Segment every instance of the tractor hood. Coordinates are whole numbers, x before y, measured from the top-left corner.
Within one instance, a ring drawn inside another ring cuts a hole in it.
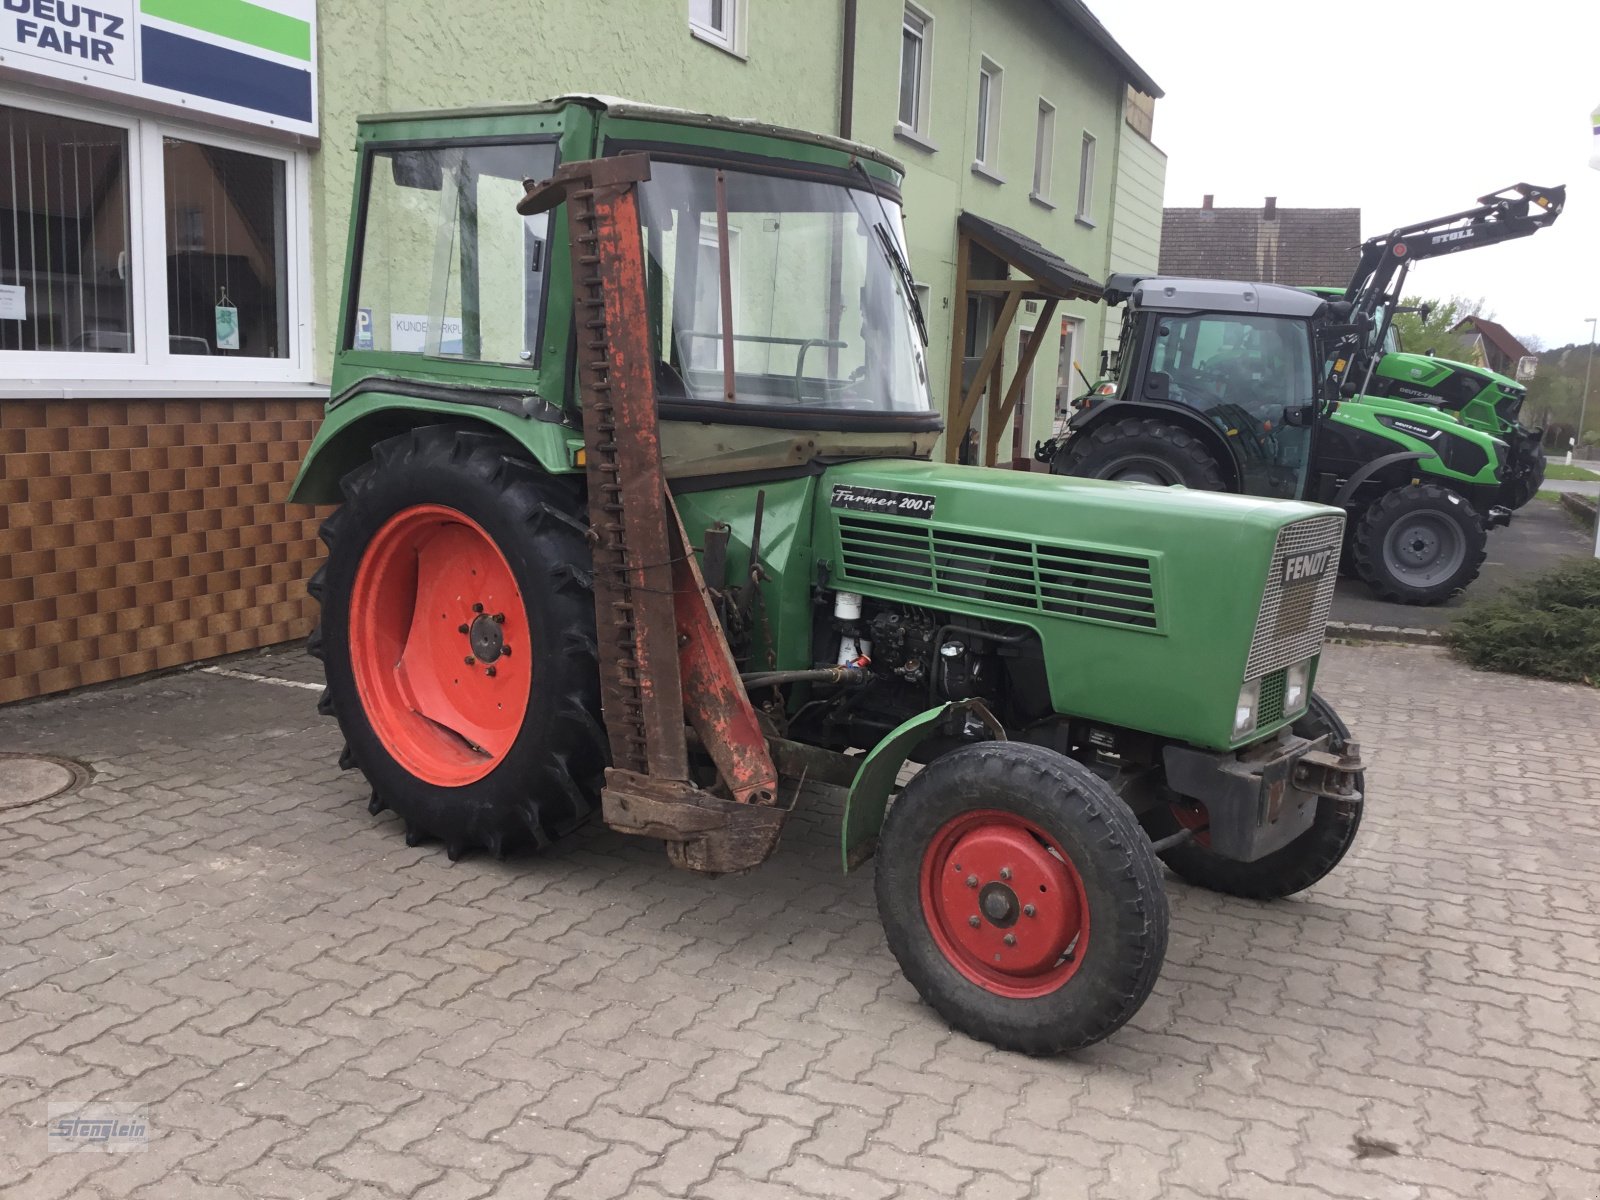
[[[1482,387],[1492,383],[1503,389],[1522,390],[1525,386],[1513,379],[1482,366],[1413,352],[1399,351],[1385,354],[1380,361],[1378,370],[1383,374],[1396,379],[1423,379],[1439,377],[1450,373],[1465,374],[1482,381]]]
[[[1000,622],[1039,633],[1057,711],[1092,714],[1107,721],[1217,747],[1239,743],[1229,728],[1240,686],[1318,655],[1331,602],[1343,529],[1343,512],[1319,505],[1154,486],[900,460],[850,463],[826,468],[818,482],[813,543],[836,588],[949,613],[957,620]]]

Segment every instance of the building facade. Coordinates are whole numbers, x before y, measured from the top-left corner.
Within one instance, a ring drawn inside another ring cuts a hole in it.
[[[1009,253],[1094,280],[1152,250],[1165,163],[1138,126],[1157,88],[1077,0],[885,0],[751,5],[747,0],[631,0],[604,8],[562,0],[536,5],[484,0],[467,20],[443,20],[441,6],[412,3],[316,4],[314,0],[103,0],[94,7],[33,0],[0,13],[0,109],[11,156],[0,167],[0,364],[0,703],[302,637],[315,617],[303,586],[320,553],[314,534],[323,514],[281,502],[327,398],[354,178],[353,134],[359,113],[488,104],[578,92],[612,94],[848,136],[888,149],[905,162],[908,239],[929,327],[932,377],[964,393],[1003,315]],[[1099,305],[1020,287],[985,377],[1021,382],[987,386],[968,423],[999,465],[1021,465],[1052,424],[1058,380],[1106,336]],[[998,257],[959,234],[963,213],[1002,233]],[[958,290],[962,255],[989,292]],[[1032,342],[1031,370],[1014,371]]]

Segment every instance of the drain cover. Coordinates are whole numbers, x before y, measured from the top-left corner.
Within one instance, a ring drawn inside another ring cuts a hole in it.
[[[61,794],[80,785],[87,774],[76,764],[69,761],[35,756],[0,754],[0,810],[23,807]]]

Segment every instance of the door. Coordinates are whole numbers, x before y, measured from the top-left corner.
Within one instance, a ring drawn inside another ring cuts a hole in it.
[[[1163,317],[1153,323],[1154,335],[1142,387],[1146,399],[1180,404],[1201,414],[1221,432],[1234,452],[1246,494],[1288,499],[1300,498],[1305,485],[1311,440],[1308,424],[1290,425],[1290,410],[1303,411],[1316,400],[1312,368],[1312,342],[1306,322],[1290,318],[1233,314],[1203,314]]]

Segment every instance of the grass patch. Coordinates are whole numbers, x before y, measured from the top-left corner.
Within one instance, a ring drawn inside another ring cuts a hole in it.
[[[1541,490],[1536,493],[1536,498],[1542,500],[1552,503],[1559,504],[1560,502],[1561,493],[1550,490]]]
[[[1600,474],[1588,469],[1574,464],[1570,466],[1560,463],[1546,463],[1546,478],[1561,480],[1592,481],[1600,478]]]
[[[1544,575],[1520,583],[1495,598],[1466,605],[1444,633],[1446,643],[1458,658],[1480,669],[1600,686],[1600,559],[1573,560]]]

